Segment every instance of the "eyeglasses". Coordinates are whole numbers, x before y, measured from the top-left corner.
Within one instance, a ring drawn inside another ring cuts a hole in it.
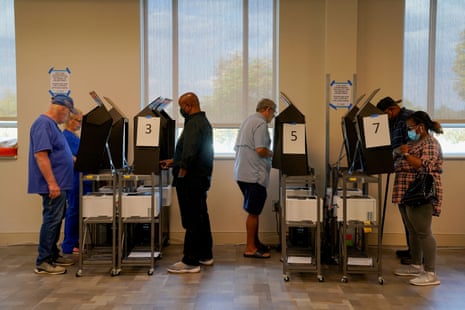
[[[416,128],[420,125],[418,124],[411,126],[407,126],[407,130],[416,130]]]

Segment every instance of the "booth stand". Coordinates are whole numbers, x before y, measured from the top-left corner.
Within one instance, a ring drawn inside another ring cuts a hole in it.
[[[148,275],[153,275],[154,269],[155,259],[161,256],[163,232],[162,231],[163,208],[161,206],[165,205],[164,192],[163,187],[156,185],[156,177],[153,173],[150,175],[121,175],[119,178],[119,197],[121,214],[119,218],[118,251],[118,270],[120,270],[125,266],[148,266]],[[134,244],[133,240],[129,240],[130,231],[136,224],[144,224],[149,226],[149,244],[139,248]]]
[[[342,271],[342,275],[341,282],[345,283],[348,282],[348,275],[355,273],[377,273],[378,281],[379,284],[384,284],[384,279],[382,275],[382,232],[379,228],[384,219],[381,210],[381,175],[368,175],[361,173],[354,173],[348,174],[346,170],[342,170],[340,176],[340,181],[342,184],[342,193],[336,198],[337,204],[336,215],[339,225],[339,234],[340,264]],[[348,189],[361,188],[366,188],[369,183],[376,184],[378,195],[375,199],[365,194],[365,190],[362,190],[362,195],[351,195]],[[368,245],[367,235],[375,231],[376,239],[376,243],[374,246]]]
[[[119,211],[118,203],[117,174],[90,174],[84,175],[80,172],[80,206],[79,229],[79,262],[76,277],[82,276],[84,266],[94,265],[95,266],[108,266],[111,268],[110,272],[112,276],[118,275],[119,271],[117,265],[117,232],[118,224],[117,222]],[[84,182],[88,182],[92,183],[92,192],[83,195]],[[111,233],[111,241],[106,240]]]
[[[119,177],[119,203],[121,212],[119,217],[118,252],[118,271],[125,266],[149,266],[148,274],[153,275],[155,259],[161,257],[163,245],[168,243],[169,235],[169,208],[171,201],[170,170],[161,170],[159,164],[160,160],[172,158],[174,153],[175,123],[163,109],[173,101],[159,96],[134,117],[134,152],[133,173],[121,173]]]
[[[379,90],[379,88],[373,91],[363,102],[359,100],[355,106],[342,118],[342,128],[348,164],[348,168],[342,168],[338,164],[331,173],[333,177],[330,199],[330,207],[334,212],[333,216],[337,219],[338,227],[339,259],[342,271],[342,282],[348,282],[348,273],[360,273],[377,272],[379,284],[383,284],[384,280],[382,276],[382,229],[384,221],[384,213],[381,207],[382,180],[381,174],[390,172],[394,170],[388,119],[387,115],[375,107],[370,101]],[[376,246],[370,246],[366,240],[369,233],[376,231]],[[376,185],[377,196],[373,197],[368,195],[370,183]]]
[[[281,212],[281,228],[282,250],[283,278],[286,282],[290,280],[289,272],[293,271],[298,272],[311,272],[316,273],[319,281],[323,282],[324,278],[321,272],[321,255],[320,251],[321,219],[321,201],[316,194],[315,180],[313,175],[299,176],[293,176],[281,175],[280,180],[281,188],[280,192]]]
[[[321,225],[321,202],[317,195],[314,174],[308,163],[305,116],[295,107],[285,95],[281,93],[281,98],[289,105],[275,118],[275,124],[272,167],[280,170],[280,233],[283,268],[283,280],[290,281],[289,271],[316,273],[319,281],[324,281],[321,271],[320,247]]]

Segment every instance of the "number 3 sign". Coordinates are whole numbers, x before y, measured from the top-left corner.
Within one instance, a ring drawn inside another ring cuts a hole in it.
[[[159,147],[159,141],[160,117],[150,117],[140,116],[137,120],[137,127],[136,146]]]
[[[283,123],[283,154],[306,154],[305,135],[305,124],[295,124]]]

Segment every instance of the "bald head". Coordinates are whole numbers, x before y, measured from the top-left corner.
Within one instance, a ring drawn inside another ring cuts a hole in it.
[[[192,92],[187,92],[180,96],[178,101],[179,105],[186,113],[190,115],[195,113],[200,112],[200,105],[199,100],[196,94]]]

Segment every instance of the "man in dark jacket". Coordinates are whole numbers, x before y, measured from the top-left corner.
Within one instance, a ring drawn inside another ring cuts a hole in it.
[[[177,142],[173,159],[164,160],[160,162],[162,168],[173,167],[174,183],[176,189],[180,211],[182,224],[185,230],[184,253],[183,259],[167,268],[168,272],[175,273],[191,273],[200,272],[200,265],[213,265],[212,243],[213,244],[207,204],[207,192],[210,187],[213,164],[213,134],[212,127],[207,118],[205,112],[201,111],[198,97],[193,93],[189,92],[182,95],[179,99],[180,112],[185,119],[183,132]]]

